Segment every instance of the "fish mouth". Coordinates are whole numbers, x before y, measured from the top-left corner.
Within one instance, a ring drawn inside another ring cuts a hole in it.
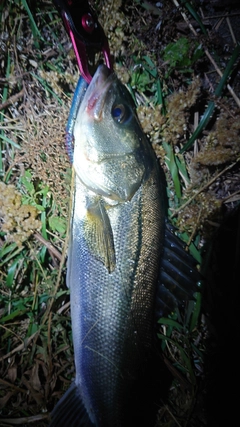
[[[103,109],[108,91],[113,82],[116,78],[116,75],[108,68],[104,65],[100,65],[94,75],[85,95],[86,101],[86,108],[85,110],[88,115],[98,121],[102,120],[103,113]]]

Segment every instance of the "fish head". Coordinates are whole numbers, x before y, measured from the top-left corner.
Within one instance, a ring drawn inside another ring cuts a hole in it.
[[[115,74],[110,72],[106,65],[100,65],[97,70],[87,90],[78,112],[74,128],[74,155],[73,166],[82,183],[90,190],[99,195],[116,202],[124,202],[130,200],[136,192],[147,175],[151,166],[152,158],[148,143],[139,123],[132,98],[128,90],[120,81]]]

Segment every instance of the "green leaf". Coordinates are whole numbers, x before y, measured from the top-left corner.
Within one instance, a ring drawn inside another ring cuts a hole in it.
[[[176,320],[169,318],[168,318],[163,317],[159,319],[158,322],[159,323],[163,325],[172,326],[170,327],[175,328],[180,331],[181,330],[183,329],[183,326],[179,324]]]
[[[25,308],[27,309],[19,309],[15,310],[9,314],[5,316],[0,319],[0,323],[4,323],[3,324],[7,322],[8,321],[12,320],[17,317],[21,316],[26,313],[29,309]]]
[[[7,255],[10,251],[11,252],[17,247],[16,243],[10,243],[12,244],[7,244],[3,245],[3,246],[0,250],[0,259],[2,260],[6,254]]]
[[[14,278],[18,265],[20,259],[18,256],[17,259],[16,258],[8,269],[7,277],[6,279],[6,283],[7,287],[12,288],[14,283]]]
[[[169,43],[166,47],[163,53],[163,57],[164,61],[168,62],[169,66],[169,70],[167,76],[171,74],[172,71],[176,69],[182,73],[190,73],[193,71],[191,67],[193,63],[197,61],[204,53],[201,45],[196,42],[191,42],[185,37],[180,37],[177,41],[173,43]]]
[[[187,38],[183,37],[180,37],[176,42],[170,43],[167,45],[164,51],[163,57],[164,61],[168,61],[170,66],[173,67],[177,65],[175,64],[181,64],[186,58],[188,61],[187,55],[189,48],[189,42]]]
[[[8,264],[10,260],[16,257],[16,255],[17,255],[23,251],[23,248],[19,248],[15,243],[12,243],[11,246],[11,250],[3,254],[6,255],[9,253],[9,256],[6,257],[4,261],[3,258],[3,256],[1,256],[2,252],[0,252],[0,259],[2,262],[1,261],[0,266],[3,266],[4,264]],[[22,256],[23,258],[24,256],[24,252]],[[15,246],[15,247],[13,246],[14,244]]]
[[[20,181],[27,191],[28,193],[33,194],[35,190],[32,181],[32,176],[30,172],[31,171],[26,170],[24,175],[20,178]]]
[[[53,232],[57,232],[61,234],[63,234],[66,232],[67,226],[67,221],[63,218],[56,216],[52,215],[48,220],[49,221],[49,225],[51,229]]]

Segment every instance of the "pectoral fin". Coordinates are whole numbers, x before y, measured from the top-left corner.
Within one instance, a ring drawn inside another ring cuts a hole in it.
[[[89,204],[87,211],[84,229],[84,236],[91,251],[106,267],[111,274],[114,271],[116,263],[115,254],[114,243],[112,229],[109,218],[104,205],[100,198],[93,203]]]

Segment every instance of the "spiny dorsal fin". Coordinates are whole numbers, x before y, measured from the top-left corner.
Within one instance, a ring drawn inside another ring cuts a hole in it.
[[[174,233],[174,227],[172,226],[166,221],[166,225],[162,257],[160,267],[160,273],[158,287],[156,307],[156,313],[158,317],[166,316],[176,309],[177,306],[190,299],[194,299],[194,293],[199,291],[199,283],[202,279],[201,275],[196,267],[197,263],[195,259],[185,250],[186,246]]]

